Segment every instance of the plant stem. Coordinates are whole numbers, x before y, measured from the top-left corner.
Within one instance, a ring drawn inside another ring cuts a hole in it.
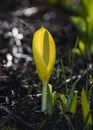
[[[62,69],[64,78],[65,85],[66,91],[67,97],[68,95],[68,88],[66,80],[66,76],[64,67],[63,62],[63,60],[61,60]]]
[[[42,95],[42,107],[41,105],[42,113],[43,111],[46,115],[47,105],[47,86],[48,82],[46,81],[44,82],[43,82]]]

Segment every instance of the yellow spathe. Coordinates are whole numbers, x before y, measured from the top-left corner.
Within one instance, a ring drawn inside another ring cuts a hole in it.
[[[56,54],[55,43],[52,36],[48,30],[43,27],[42,27],[36,31],[33,37],[32,48],[33,55],[35,64],[38,72],[39,77],[42,82],[44,82],[48,81],[52,72],[55,62]]]

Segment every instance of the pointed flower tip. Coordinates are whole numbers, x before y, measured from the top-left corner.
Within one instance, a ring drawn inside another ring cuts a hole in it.
[[[42,82],[48,80],[49,80],[51,74],[54,66],[56,55],[55,43],[53,38],[49,31],[45,28],[42,26],[41,28],[36,31],[33,37],[32,50],[35,64],[38,72],[39,78],[40,78]]]

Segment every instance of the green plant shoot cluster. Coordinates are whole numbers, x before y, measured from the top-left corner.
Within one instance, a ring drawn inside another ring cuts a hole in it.
[[[54,41],[51,34],[50,34],[48,30],[43,27],[41,28],[35,32],[33,39],[33,47],[32,45],[34,59],[38,73],[39,77],[42,82],[43,86],[42,91],[42,104],[41,111],[45,113],[43,114],[47,114],[50,116],[53,114],[54,108],[57,104],[57,101],[59,101],[59,105],[60,109],[63,113],[67,113],[68,112],[73,114],[74,115],[76,114],[77,110],[78,97],[78,93],[76,90],[77,83],[79,82],[79,79],[75,80],[76,81],[72,84],[71,89],[70,88],[68,92],[68,87],[66,83],[66,77],[64,67],[62,62],[62,66],[65,83],[66,89],[66,95],[61,93],[57,93],[54,91],[53,93],[52,86],[52,85],[48,83],[51,73],[52,73],[55,61],[56,52],[55,45]],[[81,94],[81,103],[82,113],[82,117],[84,121],[84,130],[92,130],[92,121],[93,121],[89,104],[88,100],[87,95],[84,89],[82,89]],[[46,63],[46,57],[48,60],[48,64],[44,64]],[[81,19],[80,17],[76,18],[78,17],[75,18],[81,21]],[[47,49],[47,50],[44,51],[45,46]],[[47,48],[46,46],[48,43],[48,47]],[[44,70],[42,71],[42,66]],[[46,33],[47,31],[47,35],[45,35]],[[37,44],[38,42],[38,46],[37,48]],[[91,76],[91,80],[93,80],[92,78]],[[75,17],[71,18],[74,19]],[[49,49],[50,47],[51,49],[51,50]],[[47,40],[47,43],[46,42]],[[48,51],[50,52],[47,52]],[[44,74],[43,72],[44,71]]]
[[[73,51],[75,53],[81,55],[82,53],[82,55],[90,57],[91,54],[93,54],[93,0],[81,0],[80,3],[79,7],[77,7],[75,11],[78,13],[78,16],[72,16],[71,19],[72,22],[78,31],[80,35],[80,37],[78,43],[78,48],[74,48]]]

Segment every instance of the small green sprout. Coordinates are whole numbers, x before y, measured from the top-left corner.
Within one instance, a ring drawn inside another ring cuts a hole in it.
[[[92,117],[91,110],[90,110],[87,98],[86,93],[83,87],[82,89],[81,96],[81,100],[82,110],[83,116],[85,127],[86,130],[92,130],[91,126],[92,128]]]
[[[76,112],[77,102],[78,96],[78,92],[74,89],[76,89],[76,86],[79,80],[78,78],[72,85],[72,87],[68,95],[68,97],[67,97],[63,94],[59,94],[59,97],[61,102],[61,106],[60,106],[63,111],[65,112],[69,112],[73,114],[77,113]]]

